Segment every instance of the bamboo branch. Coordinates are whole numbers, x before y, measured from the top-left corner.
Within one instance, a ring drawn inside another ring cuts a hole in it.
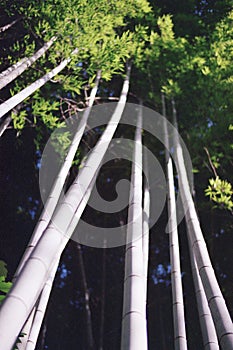
[[[204,149],[208,157],[209,162],[213,172],[216,178],[218,177],[218,175],[216,171],[216,168],[214,166],[209,153],[208,149],[205,147],[204,148]]]
[[[19,18],[4,26],[0,27],[0,33],[1,33],[11,28],[11,27],[22,19],[22,17]]]

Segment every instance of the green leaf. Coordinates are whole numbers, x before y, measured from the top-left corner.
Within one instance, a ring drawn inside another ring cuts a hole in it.
[[[0,303],[5,299],[6,295],[0,295]]]
[[[6,263],[4,261],[0,260],[0,276],[5,277],[7,276],[7,272]]]
[[[8,292],[10,289],[12,285],[12,283],[10,282],[5,282],[5,278],[4,276],[0,276],[0,291],[4,293],[8,293]]]

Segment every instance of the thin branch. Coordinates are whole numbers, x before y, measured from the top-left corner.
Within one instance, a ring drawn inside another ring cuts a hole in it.
[[[208,149],[205,147],[204,148],[204,149],[208,157],[209,162],[213,172],[216,178],[218,177],[218,175],[215,167],[214,166],[209,153]]]
[[[1,123],[0,128],[0,137],[2,136],[4,132],[9,126],[12,120],[11,116],[9,116]]]
[[[0,33],[1,33],[7,30],[13,26],[15,24],[22,19],[22,15],[21,17],[4,26],[2,27],[0,27]]]

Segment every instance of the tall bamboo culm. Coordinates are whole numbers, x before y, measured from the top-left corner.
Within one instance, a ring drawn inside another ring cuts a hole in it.
[[[170,148],[169,141],[169,137],[167,127],[166,120],[164,120],[164,127],[165,149],[166,168],[167,178],[167,204],[169,221],[168,222],[169,241],[170,253],[171,273],[172,293],[173,315],[174,337],[174,344],[175,350],[187,350],[187,345],[184,308],[183,293],[180,264],[180,257],[176,211],[175,187],[174,182],[174,174],[172,160],[169,153]],[[165,98],[163,92],[161,97],[162,101],[162,107],[163,117],[166,118],[166,111]]]
[[[182,149],[178,141],[178,129],[174,134],[174,142],[175,158],[177,166],[179,189],[181,193],[182,203],[184,208],[187,208],[186,215],[186,221],[189,227],[188,234],[193,253],[195,257],[199,273],[203,286],[215,326],[220,345],[225,350],[233,350],[233,324],[224,299],[216,278],[210,259],[209,255],[197,215],[187,175]],[[176,108],[174,100],[172,100],[174,125],[177,130]]]
[[[125,271],[123,304],[122,325],[121,350],[147,350],[147,344],[146,313],[145,306],[145,283],[144,276],[145,272],[143,266],[143,250],[142,235],[143,231],[142,210],[142,138],[141,134],[142,122],[142,106],[139,106],[139,110],[138,119],[135,137],[135,145],[131,176],[132,192],[130,197],[132,201],[129,205],[128,215],[127,242],[125,256]]]
[[[209,307],[205,292],[203,286],[199,273],[197,265],[195,256],[191,245],[189,237],[188,237],[190,257],[192,272],[193,279],[195,291],[198,310],[200,325],[202,334],[204,350],[219,350],[219,346],[216,332],[212,316]],[[190,230],[188,221],[186,221],[187,230]]]
[[[79,124],[78,129],[71,144],[65,160],[53,186],[37,225],[35,229],[29,244],[28,245],[14,277],[16,279],[28,258],[42,235],[45,228],[47,227],[56,207],[64,185],[66,178],[74,157],[77,150],[86,127],[89,115],[94,102],[101,75],[100,71],[98,71],[94,87],[91,92],[88,107],[85,111]],[[43,298],[43,301],[39,301],[38,306],[32,310],[32,314],[36,313],[36,322],[33,318],[29,317],[22,331],[26,335],[22,338],[19,350],[23,349],[30,350],[35,348],[40,329],[43,321],[44,315],[51,291],[57,268],[58,268],[60,257],[59,254],[54,264],[55,267],[51,270],[48,280],[45,284],[46,291],[42,291],[41,295],[39,299]],[[31,328],[31,332],[27,330]]]
[[[129,86],[130,66],[127,67],[127,75],[124,82],[120,99],[114,112],[105,130],[97,144],[88,158],[80,173],[68,191],[65,197],[56,209],[52,219],[30,256],[19,276],[3,303],[0,312],[0,335],[2,350],[10,350],[14,343],[23,325],[26,321],[39,296],[46,281],[58,252],[62,252],[66,245],[72,233],[70,227],[74,221],[78,222],[86,204],[83,200],[87,192],[91,191],[92,182],[108,148],[124,110]],[[82,187],[82,191],[80,191],[80,183]],[[17,314],[13,311],[17,308]]]

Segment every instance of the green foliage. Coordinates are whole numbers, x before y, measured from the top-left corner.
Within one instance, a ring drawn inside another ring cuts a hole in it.
[[[24,128],[25,124],[25,118],[27,114],[27,111],[25,110],[21,110],[21,111],[16,113],[14,112],[11,113],[11,117],[13,122],[13,125],[16,130],[20,131]]]
[[[55,131],[57,132],[52,133],[51,138],[51,143],[54,148],[55,152],[59,154],[60,155],[62,159],[64,159],[69,147],[70,147],[72,141],[71,137],[71,133],[68,131],[64,131],[68,129],[61,127],[60,128]]]
[[[60,118],[55,115],[54,114],[58,112],[59,108],[59,102],[57,101],[53,101],[46,99],[38,94],[37,94],[33,101],[32,108],[32,113],[34,117],[34,121],[35,123],[37,118],[41,118],[41,119],[46,126],[50,129],[54,129],[60,125],[59,119]]]
[[[167,82],[167,84],[162,86],[161,91],[164,92],[164,93],[167,98],[171,98],[175,96],[178,96],[181,92],[180,88],[177,82],[175,82],[171,79],[168,79]]]
[[[9,291],[12,285],[12,283],[10,282],[6,282],[7,272],[6,264],[4,261],[0,260],[0,298],[0,304],[5,299],[6,295]],[[14,346],[14,350],[18,350],[18,348],[17,344],[21,343],[21,339],[19,339],[23,337],[27,334],[21,332]]]
[[[12,96],[14,95],[59,64],[64,59],[70,57],[72,52],[77,48],[77,53],[73,55],[70,63],[53,81],[41,89],[43,93],[36,93],[27,100],[27,105],[21,105],[22,111],[17,114],[12,114],[14,128],[21,131],[28,121],[38,130],[38,120],[42,121],[50,131],[59,126],[60,121],[64,116],[59,108],[56,96],[69,97],[75,100],[83,93],[83,89],[90,88],[95,77],[97,70],[101,70],[102,80],[110,81],[113,75],[124,72],[126,59],[131,58],[143,48],[143,26],[138,26],[134,33],[134,22],[142,19],[152,11],[146,0],[140,1],[131,0],[125,3],[120,0],[115,1],[97,0],[88,1],[84,0],[51,0],[44,2],[35,2],[31,0],[25,0],[11,6],[11,11],[16,12],[24,17],[23,25],[25,30],[23,35],[8,47],[8,61],[10,65],[25,56],[30,56],[54,36],[58,37],[51,48],[29,69],[14,82],[11,87]],[[27,112],[22,109],[27,106]],[[127,27],[133,29],[127,31]],[[55,98],[55,102],[50,101]]]
[[[6,295],[10,289],[12,285],[12,283],[10,282],[6,282],[7,272],[6,263],[4,261],[0,260],[0,293],[0,303],[5,299]]]
[[[6,277],[7,276],[7,272],[6,263],[4,261],[0,260],[0,276]]]
[[[207,196],[221,208],[226,209],[232,211],[233,205],[233,199],[232,201],[233,191],[232,186],[228,181],[224,180],[222,180],[218,177],[214,178],[216,179],[210,179],[208,188],[205,191],[206,196]]]

